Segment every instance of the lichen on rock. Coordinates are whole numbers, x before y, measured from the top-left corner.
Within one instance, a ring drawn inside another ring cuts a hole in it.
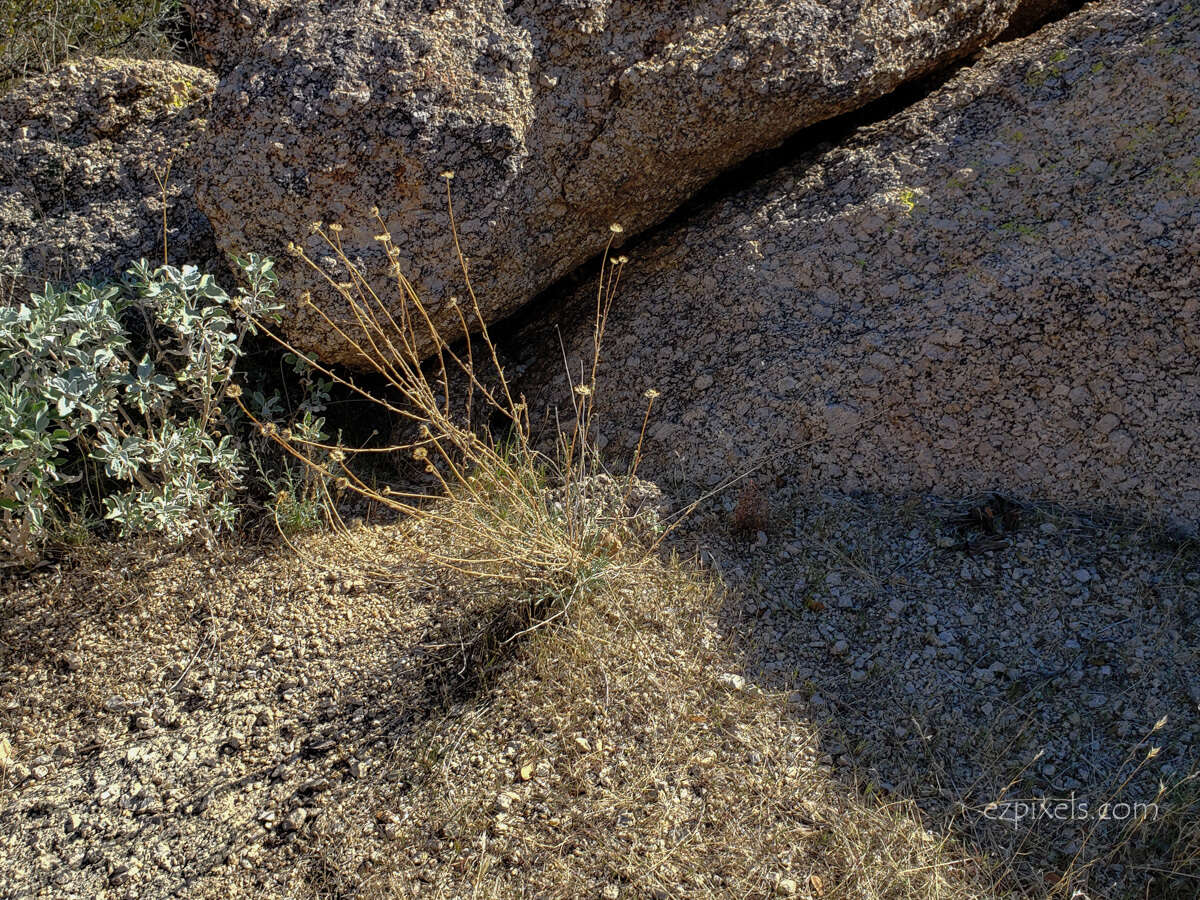
[[[215,78],[205,70],[171,61],[90,58],[79,60],[54,73],[26,79],[0,98],[0,255],[2,294],[39,289],[44,281],[62,281],[91,276],[111,277],[141,257],[162,259],[162,178],[166,185],[168,248],[173,261],[214,265],[218,256],[207,221],[192,201],[194,151],[205,122]]]
[[[1192,527],[1200,520],[1200,133],[1200,29],[1179,3],[1114,0],[1094,5],[1023,40],[998,46],[915,105],[824,153],[814,154],[715,204],[632,252],[606,333],[608,360],[597,393],[614,447],[635,445],[637,423],[621,419],[649,385],[662,390],[641,471],[649,477],[713,484],[761,463],[786,480],[851,490],[965,492],[1000,489],[1077,505],[1112,505]],[[569,353],[591,358],[593,292],[585,288],[573,297],[553,297],[516,340],[527,360],[560,354],[558,327]],[[564,399],[562,379],[537,372],[519,386],[536,406]]]

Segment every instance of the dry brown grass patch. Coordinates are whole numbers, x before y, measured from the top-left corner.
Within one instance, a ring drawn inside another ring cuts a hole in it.
[[[455,704],[391,757],[387,767],[402,780],[398,786],[386,774],[343,800],[335,815],[346,827],[312,848],[315,893],[363,896],[545,896],[729,897],[786,894],[814,897],[945,898],[982,896],[988,881],[980,863],[947,840],[927,833],[910,805],[857,800],[820,765],[816,728],[797,720],[782,697],[763,694],[730,672],[731,656],[714,623],[719,588],[678,560],[659,562],[636,558],[609,587],[574,607],[571,616],[537,632],[494,676],[486,690]]]

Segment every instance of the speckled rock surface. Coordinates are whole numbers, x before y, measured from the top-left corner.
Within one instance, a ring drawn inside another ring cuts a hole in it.
[[[14,268],[19,274],[16,292],[40,289],[43,281],[118,274],[138,258],[162,259],[162,193],[154,173],[165,174],[171,162],[168,187],[168,235],[173,262],[209,263],[217,256],[208,224],[192,200],[193,166],[187,149],[201,132],[215,78],[202,69],[167,61],[112,60],[96,58],[80,61],[52,74],[28,79],[0,98],[0,264],[5,267],[0,283],[6,298]]]
[[[822,155],[810,157],[715,205],[634,251],[608,331],[606,365],[598,390],[607,411],[607,438],[617,449],[635,445],[644,389],[661,390],[641,472],[658,480],[714,484],[759,463],[786,479],[851,490],[959,492],[998,488],[1069,503],[1112,505],[1193,526],[1200,515],[1200,196],[1200,11],[1181,3],[1098,3],[1021,41],[1000,46],[909,110]],[[547,381],[535,361],[561,357],[555,327],[572,353],[589,353],[594,289],[548,303],[539,328],[519,336],[530,375],[520,387],[542,403],[562,400],[562,381]]]
[[[452,169],[463,243],[486,315],[495,321],[602,249],[615,220],[633,234],[657,222],[713,176],[803,127],[860,106],[908,80],[973,52],[1004,30],[1018,0],[870,3],[799,0],[681,5],[673,0],[579,0],[575,2],[463,0],[433,5],[412,0],[383,3],[252,0],[238,4],[196,0],[193,17],[199,40],[222,75],[214,103],[210,148],[198,196],[224,250],[279,253],[293,238],[319,257],[325,245],[307,231],[311,221],[341,222],[343,245],[377,277],[385,268],[369,209],[378,205],[405,256],[406,271],[427,299],[437,304],[462,291],[449,227],[441,172]],[[297,309],[288,326],[295,339],[329,359],[354,360],[315,315]],[[280,265],[285,291],[309,288],[332,304],[322,279],[296,260]],[[457,317],[444,306],[440,325],[455,333]]]

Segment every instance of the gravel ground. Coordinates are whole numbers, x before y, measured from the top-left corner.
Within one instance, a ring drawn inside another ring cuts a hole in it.
[[[633,552],[615,561],[610,588],[574,610],[568,623],[505,648],[474,637],[497,606],[498,592],[432,582],[417,565],[404,563],[394,530],[356,529],[349,545],[323,535],[301,543],[301,557],[279,548],[248,549],[217,556],[161,554],[137,545],[6,586],[0,623],[2,790],[0,794],[0,898],[519,896],[582,897],[797,896],[816,885],[830,897],[978,897],[988,875],[952,842],[928,832],[908,807],[862,803],[820,762],[816,729],[794,717],[783,695],[769,695],[739,675],[718,621],[720,587]],[[385,572],[353,564],[363,558],[394,561]]]
[[[1055,873],[1114,850],[1137,816],[1119,803],[1159,803],[1148,824],[1170,829],[1182,803],[1194,818],[1200,729],[1200,547],[1152,530],[1095,521],[1054,508],[1024,506],[993,496],[956,504],[921,498],[902,503],[763,490],[771,515],[753,543],[710,540],[717,527],[709,517],[707,545],[735,588],[725,615],[745,657],[748,675],[771,689],[789,691],[798,719],[820,723],[824,756],[847,780],[888,796],[912,796],[935,820],[999,854],[1032,853],[1026,872]],[[1095,868],[1080,887],[1112,897],[1146,884],[1150,877],[1133,857]],[[1072,815],[1034,813],[1017,804],[1028,799],[1075,798]],[[1147,762],[1150,747],[1162,749]]]
[[[309,561],[276,552],[233,552],[222,558],[167,555],[145,560],[134,547],[76,573],[43,576],[3,598],[4,679],[0,684],[0,729],[11,743],[0,844],[7,864],[0,869],[0,897],[157,897],[219,893],[237,882],[241,866],[254,871],[263,888],[287,895],[291,836],[320,808],[329,791],[368,772],[379,747],[408,728],[397,709],[419,718],[426,681],[412,672],[421,641],[430,632],[434,593],[419,576],[400,570],[397,583],[379,585],[336,566],[335,548],[314,542],[319,558]]]
[[[916,499],[906,504],[763,489],[736,514],[718,507],[696,515],[677,543],[697,546],[734,590],[713,589],[669,566],[620,563],[610,591],[571,614],[569,624],[506,649],[471,636],[502,597],[435,579],[402,556],[397,534],[387,528],[358,528],[350,545],[323,535],[286,548],[245,548],[214,557],[157,553],[138,545],[5,586],[0,614],[1,897],[603,896],[1046,897],[1056,882],[1094,897],[1183,896],[1197,871],[1195,790],[1169,789],[1197,770],[1200,566],[1196,548],[1158,533],[990,500],[994,521],[970,505]],[[1159,803],[1150,822],[1043,818],[1013,822],[993,801],[1073,796],[1095,807],[1109,799]],[[1175,895],[1152,870],[1183,873]],[[353,562],[391,559],[386,572]]]

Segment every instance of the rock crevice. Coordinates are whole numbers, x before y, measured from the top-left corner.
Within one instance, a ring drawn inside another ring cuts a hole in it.
[[[711,485],[768,459],[779,476],[847,490],[965,492],[1000,489],[1072,504],[1108,504],[1188,525],[1200,518],[1200,259],[1196,146],[1200,146],[1200,84],[1184,62],[1200,54],[1197,29],[1179,3],[1113,2],[1094,5],[1024,40],[998,46],[911,108],[709,206],[636,248],[607,330],[609,363],[598,391],[608,397],[611,447],[636,442],[636,422],[624,430],[617,411],[639,408],[646,387],[662,391],[642,471],[655,478]],[[560,357],[558,331],[572,354],[590,355],[590,286],[575,294],[549,298],[516,339],[531,377],[520,388],[543,405],[565,401],[565,385],[534,361]]]
[[[329,261],[319,238],[306,235],[308,222],[338,220],[344,246],[371,278],[383,279],[385,265],[368,212],[378,206],[403,253],[409,276],[435,308],[461,289],[439,175],[452,169],[463,241],[486,316],[494,321],[510,313],[603,248],[610,222],[619,221],[631,235],[656,224],[716,175],[806,126],[861,106],[904,83],[977,51],[1004,31],[1018,6],[1017,0],[964,0],[956,4],[765,2],[682,10],[671,1],[584,0],[569,4],[539,0],[506,6],[498,0],[459,0],[434,9],[413,0],[384,3],[257,0],[234,7],[211,0],[194,3],[197,35],[221,75],[199,196],[224,250],[278,252],[292,240],[302,241],[315,259]],[[292,309],[288,327],[298,342],[327,359],[355,363],[354,354],[301,308]],[[316,273],[285,261],[280,270],[292,295],[305,288],[336,309]],[[453,337],[457,318],[447,307],[438,322]]]

